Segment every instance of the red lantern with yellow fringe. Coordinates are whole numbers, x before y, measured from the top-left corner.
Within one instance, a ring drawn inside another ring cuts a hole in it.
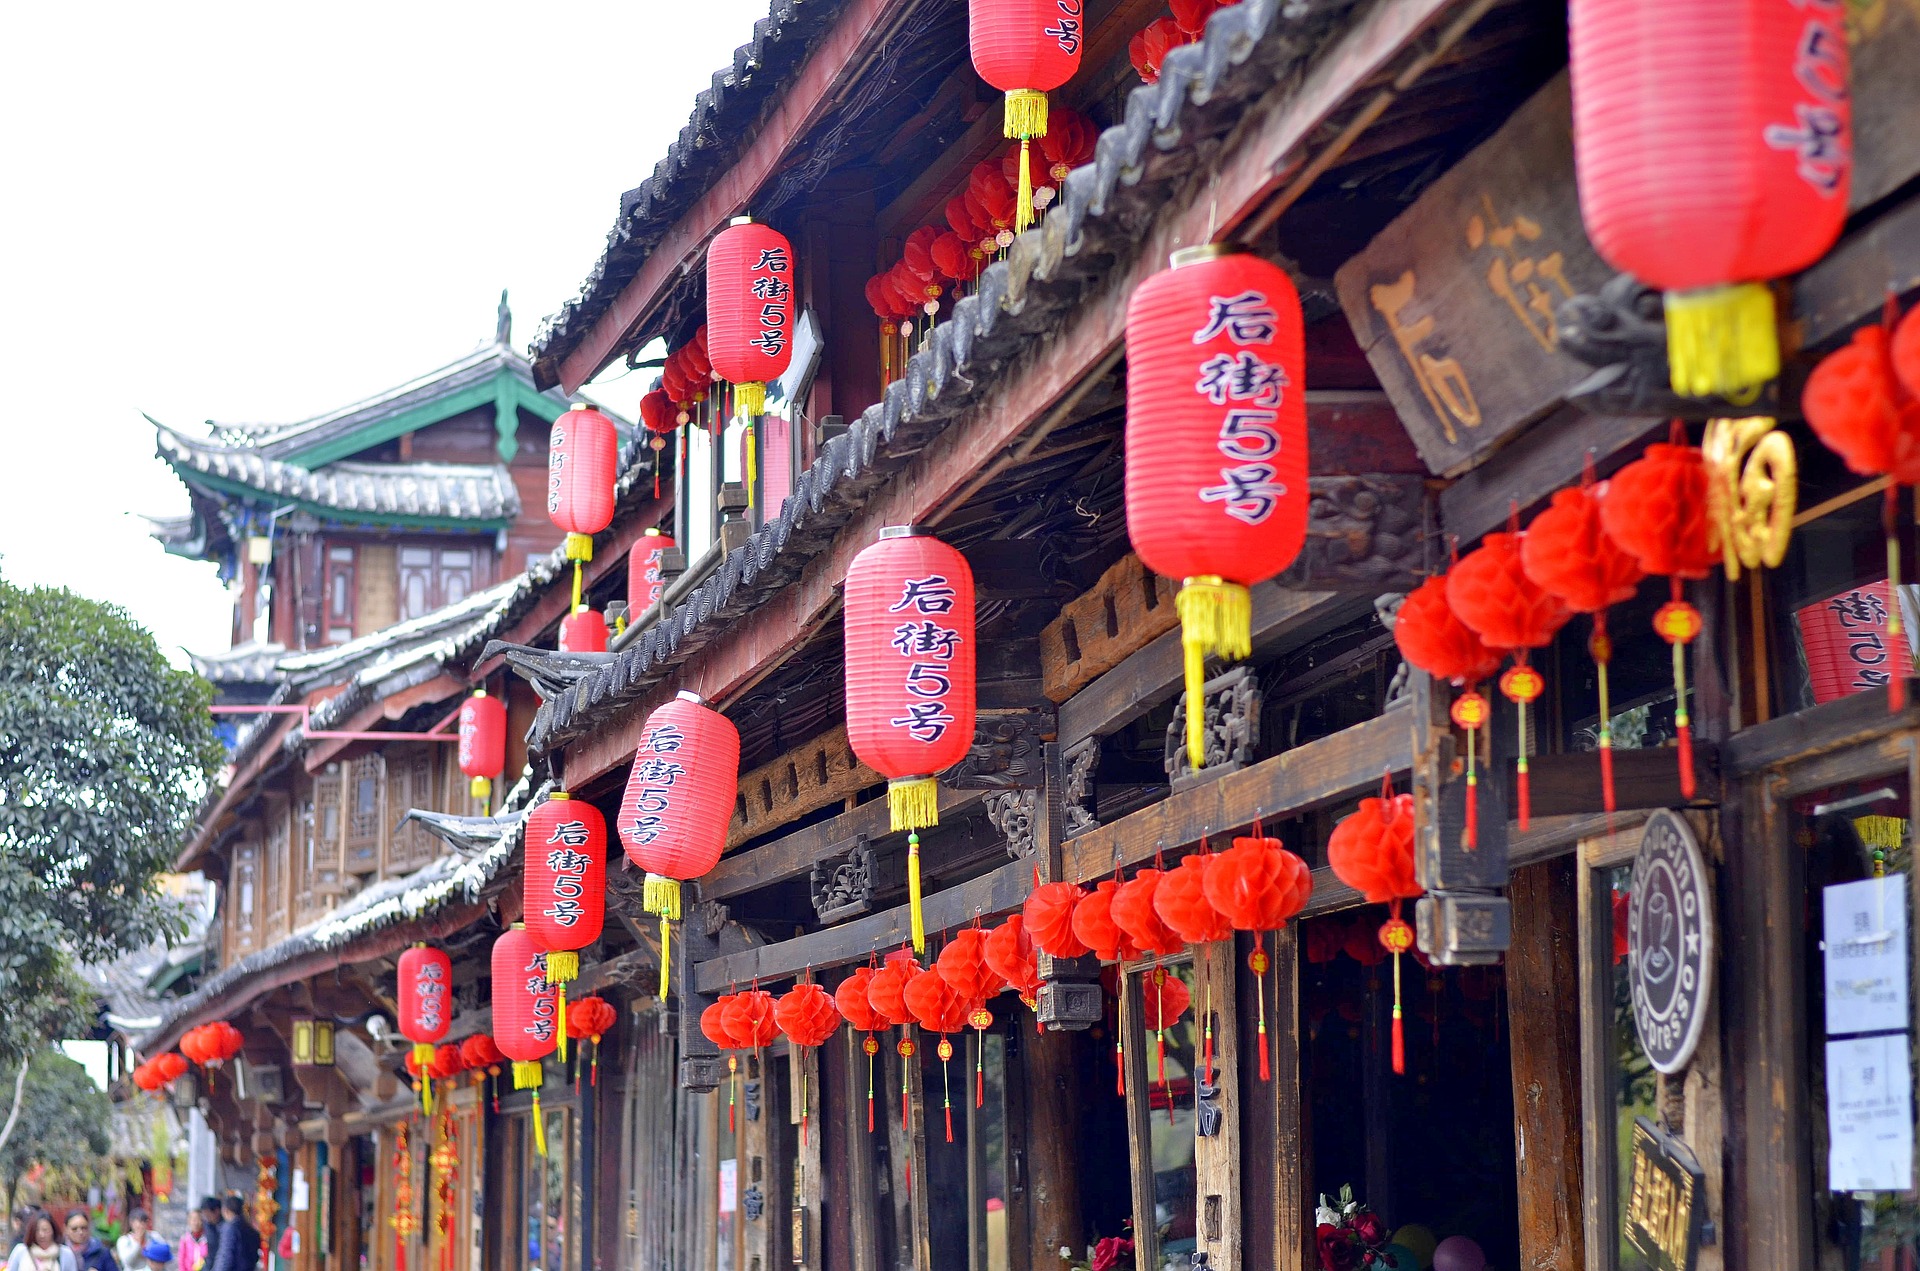
[[[605,908],[606,825],[597,808],[558,790],[528,812],[524,833],[523,912],[527,934],[547,953],[545,976],[558,995],[557,1040],[560,1058],[565,1061],[568,1032],[566,985],[579,975],[579,951],[601,938]]]
[[[713,373],[733,385],[735,411],[750,422],[765,412],[766,385],[784,374],[791,362],[795,312],[794,285],[796,277],[793,250],[788,238],[770,226],[739,216],[711,242],[707,256],[707,314],[705,354]]]
[[[484,804],[490,800],[492,777],[501,772],[505,765],[506,708],[502,700],[490,696],[484,688],[479,688],[462,703],[458,723],[458,764],[463,774],[470,778],[470,796]]]
[[[592,559],[593,537],[610,526],[614,511],[619,441],[613,421],[595,407],[582,403],[555,419],[549,431],[547,509],[550,521],[565,533],[565,557],[574,563],[571,612],[582,606],[583,564]]]
[[[444,951],[421,944],[416,944],[403,952],[398,960],[396,972],[397,1026],[402,1036],[412,1043],[411,1057],[424,1073],[434,1057],[435,1046],[445,1038],[453,1019],[452,969],[450,959]],[[430,1089],[423,1080],[423,1106],[431,1112]]]
[[[547,975],[547,955],[519,922],[496,939],[491,952],[490,967],[495,1044],[505,1058],[511,1061],[514,1090],[532,1090],[532,1115],[537,1153],[544,1158],[547,1153],[543,1115],[538,1097],[544,1080],[543,1060],[557,1048],[559,1034],[557,992]]]
[[[1032,141],[1049,134],[1047,93],[1066,83],[1077,72],[1086,31],[1082,0],[968,0],[971,61],[982,78],[1006,94],[1003,135],[1019,141],[1024,156]],[[1023,180],[1018,191],[1017,232],[1031,223],[1031,187]]]

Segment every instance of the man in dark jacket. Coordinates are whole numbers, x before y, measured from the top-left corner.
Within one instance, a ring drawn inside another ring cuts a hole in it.
[[[85,1210],[76,1208],[67,1218],[65,1225],[65,1235],[79,1271],[120,1271],[116,1258],[103,1241],[93,1235],[90,1219]]]
[[[260,1260],[261,1242],[259,1232],[244,1218],[244,1203],[238,1195],[230,1194],[223,1201],[225,1219],[219,1229],[219,1247],[214,1256],[212,1271],[256,1271]]]

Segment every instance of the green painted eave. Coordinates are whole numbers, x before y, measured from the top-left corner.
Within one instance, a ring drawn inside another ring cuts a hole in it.
[[[510,367],[504,367],[493,376],[445,396],[372,421],[346,433],[331,437],[305,448],[291,446],[284,456],[286,461],[310,470],[347,458],[406,433],[414,432],[479,407],[492,404],[496,410],[497,450],[503,462],[512,460],[517,448],[518,408],[550,423],[568,409],[568,404],[537,392],[531,383]]]
[[[319,519],[344,525],[465,530],[477,533],[510,528],[514,523],[513,518],[475,518],[376,513],[336,508],[324,503],[267,491],[230,479],[210,474],[168,460],[182,480],[191,485],[246,499],[275,508],[288,507],[307,512]]]

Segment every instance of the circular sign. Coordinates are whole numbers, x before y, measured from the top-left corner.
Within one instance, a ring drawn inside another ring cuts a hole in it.
[[[1703,1027],[1710,992],[1713,954],[1711,899],[1700,849],[1687,822],[1671,810],[1660,810],[1648,821],[1633,865],[1627,918],[1629,971],[1634,1022],[1641,1044],[1654,1069],[1671,1074],[1687,1066]]]

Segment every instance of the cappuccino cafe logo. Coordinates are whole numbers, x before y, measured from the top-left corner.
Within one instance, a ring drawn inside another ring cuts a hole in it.
[[[1628,915],[1628,954],[1633,1016],[1642,1046],[1655,1070],[1670,1074],[1685,1067],[1699,1038],[1709,998],[1713,950],[1711,903],[1702,857],[1690,827],[1677,813],[1662,809],[1647,823],[1633,867]]]

